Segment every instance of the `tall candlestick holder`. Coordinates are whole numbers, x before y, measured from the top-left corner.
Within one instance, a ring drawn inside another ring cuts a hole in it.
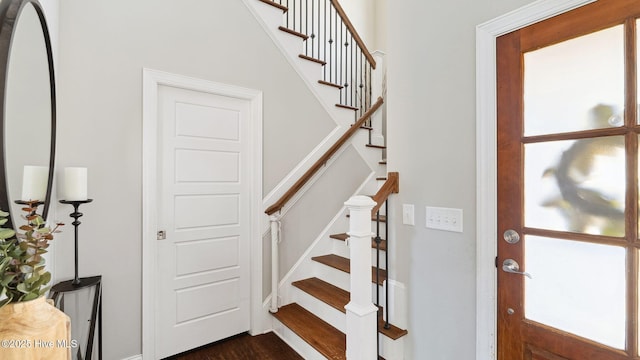
[[[75,220],[71,223],[74,227],[75,243],[75,276],[71,283],[74,286],[78,287],[82,285],[82,279],[79,278],[78,273],[78,228],[81,223],[78,219],[84,215],[78,211],[81,204],[91,203],[94,199],[87,199],[85,200],[60,200],[60,203],[65,204],[71,204],[74,208],[74,212],[69,215]]]

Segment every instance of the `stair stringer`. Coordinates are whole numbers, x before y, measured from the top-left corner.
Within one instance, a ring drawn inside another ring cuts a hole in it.
[[[336,127],[318,146],[287,174],[265,198],[265,203],[270,203],[282,195],[297,179],[338,140],[341,135],[348,130],[355,120],[355,114],[353,110],[346,109],[335,106],[339,99],[340,93],[338,89],[318,83],[318,80],[322,78],[322,65],[317,63],[302,59],[298,56],[303,50],[303,40],[296,36],[282,31],[277,28],[283,24],[283,14],[281,10],[257,0],[243,0],[243,2],[284,55],[291,66],[296,71],[336,125]],[[366,162],[370,169],[375,170],[380,159],[379,150],[367,148],[365,144],[369,142],[369,131],[363,130],[356,133],[349,142]]]
[[[354,121],[354,116],[352,111],[334,106],[339,100],[339,89],[330,87],[317,83],[322,77],[322,65],[317,63],[302,59],[298,56],[303,52],[303,40],[296,36],[279,30],[279,26],[283,26],[283,11],[257,0],[242,0],[245,5],[251,12],[284,55],[292,67],[300,76],[314,95],[317,97],[321,104],[337,125],[346,126]]]

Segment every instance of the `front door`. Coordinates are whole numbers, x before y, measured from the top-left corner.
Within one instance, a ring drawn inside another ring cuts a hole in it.
[[[163,85],[158,88],[158,199],[159,205],[157,222],[160,228],[156,259],[156,356],[165,357],[191,349],[249,330],[250,324],[249,298],[250,294],[249,269],[251,174],[249,167],[249,126],[251,107],[249,100]]]
[[[638,156],[639,136],[637,76],[640,0],[600,0],[591,4],[500,37],[497,41],[498,79],[498,237],[498,359],[577,360],[640,359],[638,317],[638,270],[640,244],[638,226]]]

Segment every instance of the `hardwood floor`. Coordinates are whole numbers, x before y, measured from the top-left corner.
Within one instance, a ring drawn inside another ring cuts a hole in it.
[[[275,333],[271,332],[266,334],[255,336],[251,336],[245,333],[181,354],[166,359],[174,360],[299,360],[304,358],[299,355],[285,343],[275,334]]]

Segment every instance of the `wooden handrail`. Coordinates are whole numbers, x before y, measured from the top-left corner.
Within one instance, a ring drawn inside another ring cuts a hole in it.
[[[376,214],[382,205],[392,193],[399,193],[399,172],[390,172],[385,183],[383,185],[373,197],[373,199],[377,204],[373,208],[371,212],[373,217]]]
[[[331,0],[331,2],[334,6],[338,14],[353,36],[354,39],[361,49],[364,55],[374,70],[376,68],[376,64],[375,60],[367,48],[362,39],[357,32],[355,28],[347,16],[344,10],[337,0]]]
[[[379,97],[375,104],[368,110],[364,113],[362,117],[343,134],[330,149],[328,149],[322,157],[316,161],[312,167],[306,171],[296,183],[277,201],[265,210],[266,214],[270,215],[282,209],[287,202],[315,175],[317,171],[323,167],[326,163],[340,148],[343,145],[359,130],[361,125],[378,110],[384,102],[382,97]]]

